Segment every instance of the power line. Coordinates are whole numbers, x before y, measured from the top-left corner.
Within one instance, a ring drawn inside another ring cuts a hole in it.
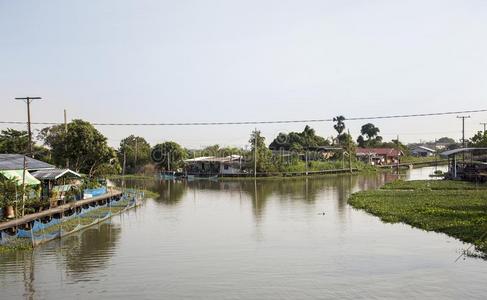
[[[462,140],[463,148],[467,147],[466,146],[465,133],[465,120],[466,118],[470,118],[469,114],[468,116],[457,116],[457,118],[462,119]]]
[[[246,121],[224,122],[179,122],[157,123],[100,123],[96,122],[90,123],[95,126],[206,126],[229,125],[247,125],[270,124],[279,124],[302,123],[331,122],[333,122],[333,118],[328,118],[326,119],[312,119],[290,120],[259,121]],[[446,112],[422,113],[414,114],[392,115],[378,116],[358,117],[346,118],[347,121],[374,120],[387,119],[405,118],[420,117],[437,116],[458,114],[473,113],[487,112],[487,109],[481,109],[479,110],[470,110]],[[64,124],[61,122],[31,122],[31,124],[40,125],[55,125]],[[25,122],[17,121],[0,121],[0,124],[25,124]]]

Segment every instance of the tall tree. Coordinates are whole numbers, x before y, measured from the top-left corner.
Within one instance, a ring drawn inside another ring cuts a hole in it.
[[[364,124],[361,128],[361,133],[362,135],[358,137],[357,142],[358,143],[360,147],[375,147],[380,146],[380,145],[382,141],[382,137],[377,135],[380,131],[380,129],[373,124],[371,123],[366,123],[368,124]],[[366,141],[363,136],[364,136],[368,139]]]
[[[255,130],[251,134],[249,141],[251,148],[251,152],[249,153],[250,159],[248,160],[249,164],[248,168],[253,170],[254,168],[255,156],[257,159],[256,166],[257,172],[265,172],[274,171],[274,167],[272,163],[272,152],[266,147],[265,142],[265,137],[262,136],[260,131]]]
[[[487,147],[487,133],[483,131],[478,131],[469,141],[469,143],[468,143],[470,147]]]
[[[0,153],[25,153],[27,149],[28,143],[28,136],[27,131],[21,131],[9,128],[1,131],[0,136]]]
[[[104,173],[115,173],[119,171],[120,167],[115,150],[108,146],[106,137],[102,135],[99,131],[88,122],[77,119],[67,124],[68,130],[67,134],[63,125],[56,125],[42,129],[38,137],[51,149],[53,162],[59,166],[64,166],[68,158],[70,168],[82,173],[84,173],[91,177],[97,175],[104,175]]]
[[[138,136],[130,135],[122,140],[119,147],[118,151],[118,159],[122,164],[125,153],[126,167],[126,171],[129,173],[133,173],[137,172],[140,168],[150,162],[151,148],[149,143],[142,137]]]
[[[269,146],[270,150],[300,150],[320,146],[326,146],[330,144],[328,140],[320,136],[316,135],[315,130],[307,125],[302,132],[290,132],[289,134],[283,133],[279,133],[277,137],[273,140]]]
[[[339,116],[335,117],[334,116],[333,121],[337,123],[333,126],[336,131],[337,131],[339,137],[342,134],[346,127],[344,121],[345,121],[345,117],[341,115]]]
[[[180,145],[175,142],[170,141],[155,145],[152,150],[152,159],[156,164],[159,170],[174,171],[183,166],[183,161],[186,157],[186,152]]]
[[[27,131],[21,131],[13,129],[8,128],[7,130],[2,130],[0,134],[0,153],[19,154],[24,154],[27,152],[28,142],[28,135]],[[46,162],[51,162],[50,155],[51,157],[50,150],[42,146],[38,145],[34,143],[32,157]]]
[[[373,138],[377,136],[380,131],[380,129],[373,124],[371,123],[366,123],[368,124],[364,124],[361,128],[361,134],[366,136],[369,141]]]

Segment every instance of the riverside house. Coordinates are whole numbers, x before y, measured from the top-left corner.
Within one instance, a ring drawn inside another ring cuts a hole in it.
[[[210,156],[208,157],[199,157],[191,159],[184,160],[185,166],[185,172],[189,175],[235,175],[241,173],[241,170],[243,161],[243,157],[239,155],[229,155],[231,156],[221,157]]]
[[[393,148],[356,148],[356,154],[357,158],[363,161],[373,165],[388,165],[398,163],[401,156],[404,156],[404,153],[400,150]]]

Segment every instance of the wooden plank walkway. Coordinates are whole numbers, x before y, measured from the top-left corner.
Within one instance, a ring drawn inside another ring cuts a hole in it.
[[[122,191],[111,191],[109,193],[91,198],[81,200],[62,205],[57,207],[46,210],[36,213],[25,215],[24,217],[5,222],[0,223],[0,230],[11,228],[26,224],[30,222],[44,217],[49,216],[66,211],[71,209],[102,200],[103,200],[122,195]]]

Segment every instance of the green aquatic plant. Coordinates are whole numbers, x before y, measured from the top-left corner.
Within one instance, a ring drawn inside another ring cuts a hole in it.
[[[386,185],[381,189],[373,191],[365,191],[352,194],[348,201],[353,207],[364,210],[379,217],[385,222],[395,223],[401,222],[429,231],[441,232],[474,245],[477,250],[487,254],[487,243],[486,239],[487,225],[487,184],[480,185],[466,182],[452,181],[433,181],[395,181]]]

